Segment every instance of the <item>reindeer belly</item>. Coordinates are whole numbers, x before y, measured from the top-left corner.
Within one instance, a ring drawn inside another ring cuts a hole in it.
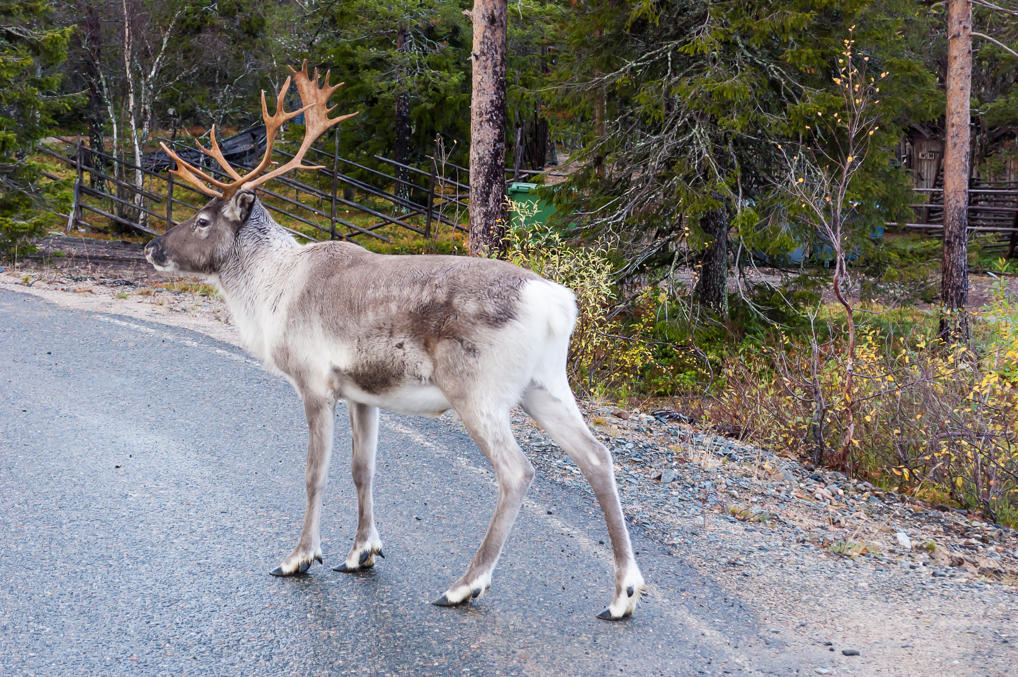
[[[432,365],[425,355],[415,351],[393,350],[381,355],[377,354],[366,360],[364,354],[354,366],[333,368],[333,378],[337,397],[402,413],[438,416],[452,407],[442,392],[432,380]],[[398,346],[403,347],[401,341]]]
[[[377,406],[390,411],[407,414],[415,414],[436,417],[450,409],[451,405],[438,387],[432,384],[406,384],[381,393],[374,394],[365,392],[351,384],[342,389],[341,397],[350,401]]]

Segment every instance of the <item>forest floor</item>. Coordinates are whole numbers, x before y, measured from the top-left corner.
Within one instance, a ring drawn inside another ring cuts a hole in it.
[[[680,412],[665,409],[644,413],[587,401],[581,405],[594,432],[613,452],[620,493],[628,518],[751,609],[790,652],[829,648],[830,664],[815,669],[818,674],[1010,674],[1018,657],[1018,532],[995,525],[980,516],[943,505],[932,505],[689,425]],[[222,300],[201,283],[155,272],[144,260],[138,245],[68,243],[61,238],[47,241],[36,258],[0,267],[0,287],[35,294],[57,304],[179,326],[234,344],[238,342]],[[540,472],[564,484],[587,487],[578,469],[520,413],[514,421],[519,440]],[[647,603],[653,605],[653,585]]]

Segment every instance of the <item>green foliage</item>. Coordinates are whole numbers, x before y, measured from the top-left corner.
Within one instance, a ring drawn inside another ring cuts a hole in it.
[[[1014,274],[1018,272],[1018,260],[1003,257],[1000,248],[1000,240],[992,235],[984,235],[980,236],[970,237],[968,249],[968,265],[976,270],[987,271],[1000,275]]]
[[[40,164],[27,158],[38,141],[48,133],[57,115],[70,109],[75,98],[56,94],[61,78],[53,69],[64,59],[73,28],[51,28],[48,22],[48,3],[37,0],[22,1],[0,0],[0,256],[13,251],[23,242],[39,235],[50,216],[42,210],[55,198],[52,189],[43,189]]]
[[[391,155],[395,140],[394,121],[397,95],[409,96],[411,127],[410,157],[416,161],[433,152],[435,135],[460,142],[464,154],[451,160],[465,166],[469,125],[470,75],[470,24],[461,11],[471,6],[467,0],[426,0],[410,3],[399,0],[353,0],[332,5],[331,23],[335,26],[316,47],[314,60],[336,65],[336,77],[347,84],[334,95],[341,110],[358,110],[360,114],[343,125],[341,143],[345,153],[370,159],[373,154]],[[402,26],[406,31],[406,44],[402,50],[398,44],[398,32]]]
[[[860,280],[863,298],[881,298],[898,303],[913,302],[918,299],[928,303],[934,301],[938,294],[937,263],[942,245],[940,241],[915,235],[886,237],[876,246],[867,247],[856,262],[857,268],[864,274]]]
[[[979,36],[973,36],[973,52],[972,115],[987,130],[1012,128],[1018,124],[1018,72],[1015,68],[1016,59],[1012,53],[1018,50],[1018,28],[1012,15],[973,3],[973,24],[978,32],[992,36],[1012,51],[1006,49],[995,43]],[[937,52],[941,54],[946,50],[946,44]],[[943,12],[946,16],[946,7]]]
[[[660,3],[592,1],[566,19],[565,48],[558,63],[555,112],[562,128],[584,128],[571,192],[559,192],[557,200],[576,226],[598,232],[610,231],[628,243],[630,259],[643,260],[645,268],[670,263],[673,257],[652,255],[663,250],[700,252],[714,236],[699,231],[705,215],[721,210],[733,216],[737,235],[775,254],[805,240],[809,230],[788,223],[787,206],[773,195],[784,163],[776,143],[801,136],[817,120],[843,105],[833,80],[844,41],[853,30],[871,68],[888,72],[873,149],[846,199],[857,204],[858,230],[865,233],[908,201],[907,176],[894,166],[892,150],[904,125],[938,115],[934,79],[917,54],[912,39],[921,28],[918,3],[908,0],[701,2],[672,1]]]

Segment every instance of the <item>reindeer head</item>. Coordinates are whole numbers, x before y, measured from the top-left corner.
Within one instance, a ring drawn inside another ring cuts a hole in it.
[[[253,191],[241,190],[229,198],[217,197],[209,202],[191,218],[177,225],[147,244],[145,248],[146,259],[158,270],[209,275],[216,274],[231,254],[236,236],[249,217],[257,199]]]
[[[315,69],[313,78],[308,75],[306,60],[300,72],[292,69],[278,94],[274,115],[268,113],[264,90],[261,95],[261,107],[266,130],[266,147],[261,162],[247,174],[242,175],[228,163],[218,144],[214,125],[210,130],[210,149],[199,145],[200,149],[215,160],[231,180],[223,181],[184,161],[162,142],[160,147],[178,164],[173,173],[213,199],[194,216],[172,228],[145,247],[146,258],[159,270],[207,274],[217,273],[230,252],[237,234],[247,220],[257,200],[254,191],[256,187],[291,170],[323,168],[301,164],[304,157],[316,139],[331,127],[357,113],[330,118],[333,109],[326,104],[330,95],[344,83],[330,85],[327,71],[323,85],[319,86],[319,72]],[[274,142],[282,125],[301,114],[305,115],[305,134],[303,142],[293,158],[284,164],[269,170]],[[296,84],[303,107],[294,111],[284,111],[284,102],[292,80]]]

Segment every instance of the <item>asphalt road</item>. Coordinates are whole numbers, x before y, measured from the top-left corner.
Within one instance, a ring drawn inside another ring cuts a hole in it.
[[[495,485],[486,461],[457,423],[383,414],[376,485],[376,517],[387,555],[371,573],[349,575],[330,571],[346,554],[356,528],[356,501],[348,470],[350,440],[345,410],[339,406],[335,450],[323,516],[323,545],[327,567],[316,566],[304,577],[278,580],[267,573],[293,548],[302,519],[306,428],[298,398],[283,379],[269,375],[235,348],[185,330],[119,317],[61,308],[31,296],[0,290],[0,670],[1,674],[451,674],[685,674],[760,671],[786,674],[802,667],[760,618],[637,529],[633,541],[651,591],[628,622],[606,623],[594,617],[610,599],[611,575],[606,529],[591,496],[537,478],[494,576],[492,591],[472,607],[449,609],[428,604],[462,571],[480,540],[495,502]]]

